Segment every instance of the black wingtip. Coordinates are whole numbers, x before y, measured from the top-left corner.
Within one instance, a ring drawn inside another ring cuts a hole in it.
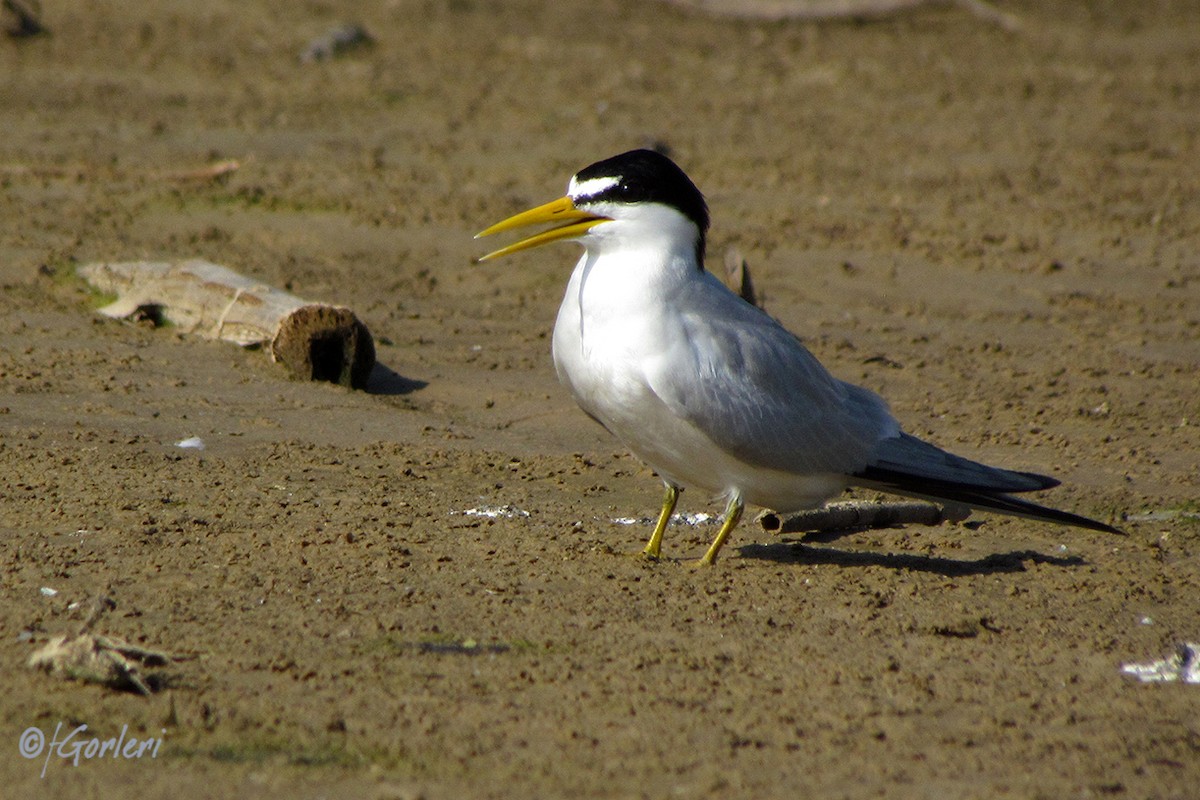
[[[1038,491],[1053,488],[1061,485],[1061,481],[1053,477],[1037,473],[1018,471],[1008,471],[1039,484],[1038,488],[1031,491]]]
[[[986,511],[992,511],[1028,519],[1123,536],[1126,532],[1107,523],[1077,514],[1048,507],[1002,494],[992,495],[966,492],[962,498],[955,500]]]
[[[939,481],[925,481],[894,473],[885,474],[879,470],[869,470],[855,477],[857,485],[897,494],[916,497],[940,503],[957,503],[981,510],[1118,535],[1126,535],[1126,532],[1109,524],[1084,516],[1044,506],[1003,493]],[[1059,485],[1057,480],[1029,473],[1021,473],[1032,478],[1043,478],[1051,483],[1044,488]]]
[[[873,462],[850,477],[854,484],[897,494],[913,496],[932,501],[956,503],[983,510],[1120,535],[1125,533],[1114,526],[1079,515],[1039,505],[1013,496],[1052,488],[1061,484],[1058,479],[1037,473],[998,469],[954,455],[908,434],[902,433],[878,443]]]

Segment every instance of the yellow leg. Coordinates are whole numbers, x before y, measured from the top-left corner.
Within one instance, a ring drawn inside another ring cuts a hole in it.
[[[735,494],[730,499],[727,505],[723,521],[720,529],[704,556],[697,562],[697,566],[703,567],[712,565],[715,561],[717,555],[731,531],[735,528],[740,520],[744,507],[741,497]]]
[[[678,501],[679,488],[667,483],[662,508],[654,530],[643,552],[644,556],[651,559],[658,559],[660,555],[661,542],[666,528]]]

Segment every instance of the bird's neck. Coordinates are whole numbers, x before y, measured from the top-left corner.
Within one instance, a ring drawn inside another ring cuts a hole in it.
[[[626,247],[611,249],[589,249],[576,267],[580,304],[594,313],[601,314],[611,312],[623,315],[645,306],[657,304],[676,292],[681,284],[696,277],[703,270],[690,251],[668,251],[660,247]]]

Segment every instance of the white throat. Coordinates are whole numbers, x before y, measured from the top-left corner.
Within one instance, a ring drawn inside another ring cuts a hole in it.
[[[554,361],[560,378],[571,390],[582,406],[611,428],[617,427],[606,416],[601,406],[620,405],[615,398],[638,384],[638,378],[627,369],[654,359],[672,333],[667,330],[673,298],[704,274],[696,260],[696,246],[699,234],[695,224],[674,208],[654,203],[633,204],[597,203],[585,206],[588,211],[610,217],[611,221],[594,226],[579,241],[587,250],[574,269],[560,307],[553,338]]]
[[[623,204],[598,202],[581,204],[588,211],[611,219],[590,229],[580,241],[590,255],[603,259],[607,269],[628,274],[636,265],[644,269],[657,264],[663,266],[688,266],[695,271],[701,269],[697,259],[697,245],[700,234],[695,224],[674,208],[656,203]]]

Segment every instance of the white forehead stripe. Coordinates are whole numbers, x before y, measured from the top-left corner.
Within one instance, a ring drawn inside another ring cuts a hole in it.
[[[567,193],[572,199],[579,200],[593,197],[620,183],[621,176],[605,176],[588,179],[580,182],[573,176],[569,183]]]

